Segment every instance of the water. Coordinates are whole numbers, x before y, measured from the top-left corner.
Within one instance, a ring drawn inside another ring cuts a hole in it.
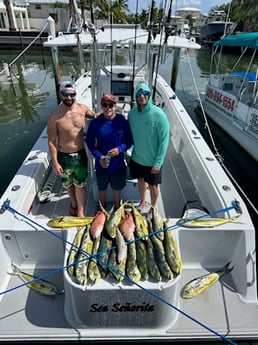
[[[0,173],[0,196],[10,181],[46,124],[47,115],[57,106],[56,94],[50,55],[48,49],[43,53],[39,51],[34,51],[21,58],[8,69],[7,64],[12,62],[21,51],[5,51],[1,50],[0,55],[0,164],[1,168]],[[60,59],[64,79],[74,74],[75,58],[71,63],[69,59],[69,55]]]
[[[33,144],[45,126],[48,114],[57,106],[56,93],[50,54],[49,49],[39,50],[27,52],[25,57],[21,58],[3,73],[7,63],[11,63],[20,51],[0,51],[0,58],[0,182],[0,196],[2,194]],[[200,117],[196,115],[195,110],[199,94],[205,91],[210,68],[210,50],[203,50],[197,51],[192,51],[187,54],[182,52],[176,87],[177,94],[183,102],[186,108],[209,144],[211,144],[211,139]],[[256,173],[257,165],[217,126],[209,122],[216,147],[224,159],[224,164],[241,188],[240,192],[251,201],[256,209],[258,208],[257,183]],[[78,77],[78,59],[75,53],[69,52],[60,52],[60,62],[62,73],[62,80]],[[168,57],[165,64],[160,67],[159,71],[170,84],[171,58]],[[235,59],[227,55],[223,64],[228,67],[234,63]],[[251,206],[249,208],[251,215],[257,224],[257,216]],[[191,81],[194,77],[195,82]],[[189,59],[191,63],[189,67]]]

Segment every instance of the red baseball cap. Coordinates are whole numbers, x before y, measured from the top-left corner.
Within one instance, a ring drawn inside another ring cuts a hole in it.
[[[102,96],[101,100],[101,104],[103,104],[105,102],[109,102],[116,103],[116,100],[114,95],[110,94],[106,94]]]

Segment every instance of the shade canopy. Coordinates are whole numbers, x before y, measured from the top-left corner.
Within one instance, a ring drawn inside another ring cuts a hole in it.
[[[214,43],[214,46],[224,46],[247,47],[252,48],[258,50],[258,32],[248,32],[250,33],[245,33],[227,36]]]

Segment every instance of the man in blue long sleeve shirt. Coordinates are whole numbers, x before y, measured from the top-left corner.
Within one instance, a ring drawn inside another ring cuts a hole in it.
[[[124,154],[128,148],[132,147],[133,141],[132,135],[128,121],[120,114],[116,113],[116,100],[114,96],[115,95],[107,94],[101,98],[102,113],[90,123],[86,136],[86,143],[95,160],[95,164],[97,183],[99,191],[99,198],[101,203],[105,206],[106,202],[106,190],[109,182],[114,194],[115,206],[117,209],[120,205],[121,191],[125,186],[126,182],[126,167],[124,159]],[[108,156],[111,160],[108,162],[106,158]]]

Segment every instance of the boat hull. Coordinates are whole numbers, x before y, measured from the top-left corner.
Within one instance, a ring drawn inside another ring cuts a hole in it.
[[[256,161],[258,161],[258,152],[257,148],[258,142],[258,108],[250,107],[239,100],[239,98],[220,89],[212,85],[208,85],[207,87],[205,96],[202,103],[206,114],[232,138]]]

